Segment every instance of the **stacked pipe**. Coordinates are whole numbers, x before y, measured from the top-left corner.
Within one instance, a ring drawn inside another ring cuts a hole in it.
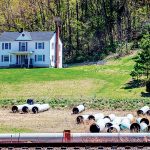
[[[106,116],[102,113],[89,114],[85,114],[77,116],[76,120],[77,124],[79,124],[85,121],[89,121],[93,120],[92,124],[90,124],[89,129],[90,132],[95,133],[103,132],[114,133],[129,131],[132,133],[145,132],[150,132],[150,122],[148,118],[150,111],[149,107],[147,106],[145,106],[143,107],[137,111],[137,113],[139,116],[141,115],[143,116],[137,118],[131,114],[127,114],[126,116],[120,117],[116,116],[115,114],[111,114]]]
[[[21,105],[16,105],[12,106],[12,112],[14,113],[18,112],[27,113],[32,112],[33,113],[37,113],[45,111],[49,109],[50,108],[49,104],[40,104],[29,103]]]

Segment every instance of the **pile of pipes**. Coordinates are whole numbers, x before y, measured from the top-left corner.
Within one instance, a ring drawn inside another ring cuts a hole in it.
[[[18,105],[16,105],[12,106],[12,112],[15,113],[19,112],[22,113],[29,113],[30,112],[35,114],[41,112],[47,111],[50,107],[49,104],[36,104],[32,99],[28,99],[26,104]]]
[[[137,111],[137,116],[133,116],[132,114],[127,114],[126,116],[120,117],[116,116],[115,114],[111,114],[106,116],[102,113],[90,114],[86,114],[77,116],[76,121],[77,124],[80,124],[85,122],[89,122],[90,126],[89,128],[90,132],[94,133],[105,132],[111,133],[124,132],[132,132],[136,133],[141,132],[150,132],[150,119],[149,121],[150,113],[150,108],[147,106],[145,106],[143,107]],[[73,114],[77,114],[85,110],[85,109],[84,105],[80,105],[78,106],[73,108]]]

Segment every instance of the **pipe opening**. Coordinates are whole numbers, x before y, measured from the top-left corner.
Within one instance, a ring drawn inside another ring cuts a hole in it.
[[[29,110],[27,106],[25,106],[22,108],[22,112],[27,113],[29,112]]]
[[[18,107],[17,106],[13,106],[12,109],[13,114],[14,113],[18,112]]]
[[[150,124],[147,128],[147,132],[150,132]]]
[[[107,132],[110,133],[118,133],[117,129],[113,127],[111,127],[107,129]]]
[[[147,124],[148,126],[149,124],[149,120],[146,118],[142,118],[140,122],[141,124],[143,122]]]
[[[140,132],[140,128],[141,128],[139,124],[137,123],[133,123],[132,125],[131,123],[130,130],[131,132],[136,133]]]
[[[105,116],[104,119],[107,118],[111,120],[112,119],[108,116]]]
[[[88,119],[90,120],[94,120],[95,122],[95,117],[93,115],[89,115]]]
[[[34,114],[38,113],[38,108],[37,107],[33,107],[32,110],[32,111]]]
[[[100,131],[100,129],[98,125],[94,123],[94,125],[93,123],[90,127],[90,132],[95,133],[99,133]]]
[[[106,123],[105,127],[110,128],[113,124],[109,122],[110,123]]]
[[[79,109],[76,107],[74,107],[72,111],[73,111],[73,114],[78,114],[79,113]]]
[[[143,115],[144,114],[142,110],[138,110],[137,113],[138,117],[140,115]]]
[[[150,116],[150,110],[148,110],[146,114],[149,116]]]
[[[83,122],[83,116],[78,116],[76,119],[77,124],[79,124]]]

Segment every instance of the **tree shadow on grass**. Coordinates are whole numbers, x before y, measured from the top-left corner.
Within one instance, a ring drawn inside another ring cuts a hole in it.
[[[144,87],[145,85],[145,81],[143,80],[133,80],[131,81],[126,84],[125,85],[124,89],[130,89]]]
[[[141,93],[141,97],[150,97],[150,93],[142,92]]]

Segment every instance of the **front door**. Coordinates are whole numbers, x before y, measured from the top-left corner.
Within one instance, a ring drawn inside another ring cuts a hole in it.
[[[17,55],[16,58],[16,64],[18,65],[22,65],[20,66],[25,65],[25,60],[27,60],[27,55]]]

